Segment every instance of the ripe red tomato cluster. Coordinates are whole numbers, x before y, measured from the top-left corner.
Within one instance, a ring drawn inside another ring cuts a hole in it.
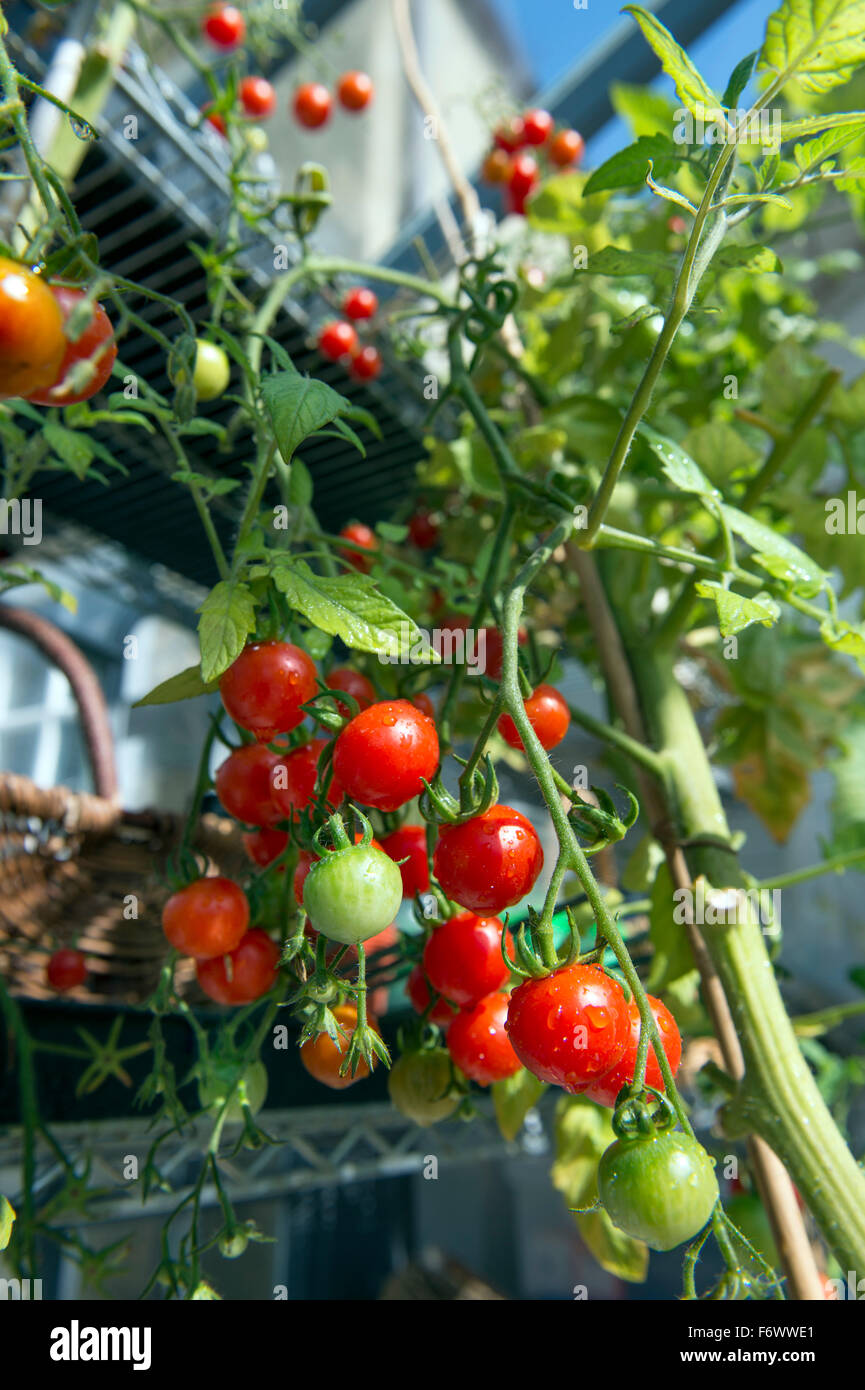
[[[347,318],[329,321],[320,329],[317,340],[318,349],[322,356],[331,361],[345,363],[350,376],[359,381],[375,380],[381,373],[383,363],[380,352],[372,344],[363,345],[351,320],[358,321],[371,319],[378,311],[378,299],[372,291],[363,287],[355,287],[348,292],[343,303],[343,311]]]
[[[575,167],[583,157],[584,143],[579,133],[571,129],[556,130],[553,118],[547,111],[537,108],[515,116],[497,128],[493,134],[493,147],[485,158],[482,168],[482,179],[488,183],[506,188],[506,204],[510,212],[524,215],[528,199],[538,186],[541,176],[541,165],[531,151],[536,149],[549,166],[561,169]]]
[[[298,123],[308,129],[316,129],[325,125],[330,118],[333,108],[333,98],[329,88],[320,82],[313,81],[301,85],[294,94],[293,110]],[[374,85],[369,75],[361,71],[354,70],[344,73],[338,80],[336,91],[337,98],[343,109],[352,114],[362,111],[369,106],[374,96]]]
[[[230,879],[220,876],[198,878],[171,895],[163,909],[162,919],[164,934],[175,949],[195,960],[198,982],[205,993],[219,1003],[237,1005],[251,1002],[268,992],[276,981],[280,951],[276,943],[260,928],[249,929],[250,907],[244,891]]]
[[[87,300],[83,289],[49,284],[26,266],[0,256],[0,398],[23,397],[40,406],[65,406],[88,400],[106,385],[117,355],[111,322],[101,304],[92,304],[89,315],[79,307]],[[73,369],[84,363],[90,364],[82,382],[72,384]],[[74,313],[76,322],[69,325]]]

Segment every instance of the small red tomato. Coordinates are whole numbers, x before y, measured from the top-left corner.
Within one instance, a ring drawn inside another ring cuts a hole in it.
[[[617,1097],[622,1088],[633,1081],[640,1035],[640,1016],[638,1008],[632,999],[628,1007],[629,1015],[630,1039],[620,1060],[609,1071],[586,1090],[588,1098],[614,1109]],[[682,1043],[680,1034],[674,1018],[662,1001],[649,995],[647,997],[664,1045],[664,1050],[672,1072],[676,1073],[681,1059]],[[662,1092],[666,1090],[654,1048],[649,1046],[644,1084]]]
[[[305,716],[300,706],[311,699],[317,692],[316,668],[308,654],[294,644],[274,641],[247,645],[239,656],[220,678],[219,687],[224,707],[231,718],[241,727],[254,734],[259,742],[266,743],[272,741],[276,734],[289,732],[301,724]]]
[[[348,111],[355,112],[362,110],[368,106],[374,95],[374,85],[369,75],[361,71],[349,71],[342,75],[338,82],[337,93],[341,105]]]
[[[394,811],[423,791],[423,779],[431,779],[439,763],[439,744],[434,722],[406,700],[390,700],[376,703],[356,716],[338,735],[334,752],[334,775],[351,798],[384,811]]]
[[[548,147],[548,155],[551,162],[556,165],[563,168],[579,163],[581,159],[585,148],[583,138],[577,131],[570,129],[558,131],[551,141]]]
[[[539,171],[537,163],[533,156],[525,153],[519,155],[514,159],[508,184],[508,188],[515,198],[528,196],[538,184],[539,178]]]
[[[497,128],[493,135],[494,145],[510,155],[524,146],[525,142],[525,131],[523,117],[515,116],[507,122]]]
[[[347,318],[354,320],[366,320],[372,318],[378,310],[378,299],[373,291],[365,287],[354,287],[348,291],[343,302],[343,312]]]
[[[424,692],[419,692],[410,698],[410,703],[431,719],[435,719],[435,706],[430,696]]]
[[[667,222],[667,227],[670,232],[676,235],[683,235],[687,233],[688,227],[686,220],[682,217],[677,215],[672,215]]]
[[[409,536],[413,544],[420,550],[428,550],[435,546],[439,538],[440,528],[432,519],[428,511],[421,509],[412,516],[408,523]]]
[[[241,82],[238,90],[241,103],[246,114],[252,118],[264,119],[272,115],[276,107],[276,94],[272,85],[264,77],[251,75],[244,78]]]
[[[233,951],[247,930],[250,912],[248,900],[240,887],[230,879],[220,876],[199,878],[170,896],[162,909],[162,923],[165,936],[174,948],[184,954],[203,961]]]
[[[490,679],[500,680],[502,672],[503,660],[503,635],[500,629],[491,626],[487,626],[481,629],[484,638],[483,671]],[[525,628],[520,627],[518,631],[518,645],[525,645],[528,639],[528,634]]]
[[[233,751],[216,772],[215,787],[218,798],[228,814],[245,824],[258,827],[271,827],[284,818],[273,800],[273,782],[275,769],[279,762],[279,755],[259,744],[252,744]]]
[[[293,878],[293,891],[297,904],[302,905],[304,884],[312,866],[321,857],[309,851],[300,851],[298,861]],[[372,941],[377,941],[387,933],[392,933],[387,942],[381,941],[381,945],[397,940],[396,927],[390,926],[381,933],[365,941],[365,946],[370,948]],[[373,837],[370,842],[372,848],[382,850],[383,846]],[[355,844],[359,844],[362,839],[362,833],[358,831],[355,835]],[[307,923],[310,935],[318,936],[313,927]],[[353,949],[356,959],[356,949],[350,947],[346,954],[350,956]]]
[[[462,824],[441,826],[434,857],[434,874],[446,895],[466,909],[481,915],[495,913],[518,902],[530,892],[543,866],[543,852],[536,830],[524,816],[512,808],[499,804]]]
[[[511,159],[508,153],[503,149],[498,148],[489,152],[484,160],[481,170],[481,177],[487,183],[493,185],[506,184],[511,174]]]
[[[383,366],[383,360],[378,350],[371,345],[367,345],[353,356],[349,368],[349,373],[353,378],[363,381],[375,380],[380,374]]]
[[[60,993],[83,984],[87,974],[86,959],[82,952],[72,948],[61,948],[52,953],[47,964],[46,971],[47,983]]]
[[[406,989],[410,1002],[417,1013],[421,1016],[425,1013],[431,998],[429,987],[422,964],[417,964],[411,971],[406,982]],[[459,1009],[442,998],[438,998],[429,1015],[429,1021],[446,1030],[457,1015]]]
[[[526,112],[523,119],[524,123],[524,143],[531,146],[540,146],[544,144],[552,133],[554,126],[553,117],[545,110],[538,108]]]
[[[533,693],[525,702],[525,710],[531,725],[543,748],[548,751],[557,746],[566,735],[570,722],[570,713],[567,703],[558,691],[550,685],[542,684],[535,689]],[[498,721],[498,729],[505,742],[512,748],[521,749],[523,744],[510,714],[503,714]]]
[[[80,336],[73,342],[67,338],[65,352],[56,376],[52,384],[29,394],[27,398],[31,403],[50,406],[65,406],[88,400],[104,386],[110,377],[117,354],[111,321],[102,305],[94,302],[90,319]],[[64,329],[75,309],[86,297],[83,291],[52,285],[52,292],[63,317]],[[95,359],[93,374],[83,387],[76,391],[62,389],[65,378],[76,363]]]
[[[572,965],[540,979],[528,979],[513,992],[508,1010],[507,1031],[514,1050],[524,1065],[543,1081],[560,1086],[574,1094],[584,1091],[619,1062],[628,1046],[630,1027],[627,1002],[619,984],[594,965]]]
[[[434,929],[425,946],[423,960],[427,978],[434,989],[449,1000],[463,1007],[470,1007],[487,995],[500,989],[508,978],[509,972],[502,955],[501,944],[503,924],[498,917],[481,918],[471,913],[459,913]]]
[[[277,759],[273,774],[271,797],[281,819],[289,820],[315,801],[315,787],[320,757],[329,741],[316,737],[306,744]],[[342,799],[343,791],[336,777],[332,775],[327,796],[328,805],[336,807]]]
[[[350,323],[338,320],[326,324],[320,331],[317,342],[320,353],[329,360],[336,361],[352,356],[358,350],[358,341],[357,332]]]
[[[399,865],[403,883],[403,898],[413,898],[415,894],[428,892],[430,887],[426,845],[426,833],[423,825],[404,825],[393,832],[382,841],[382,847],[393,861],[406,860]]]
[[[371,528],[361,522],[352,522],[343,527],[339,533],[342,538],[368,551],[371,555],[364,555],[358,551],[345,549],[341,551],[344,560],[353,567],[363,573],[368,573],[372,566],[372,555],[378,548],[378,540]]]
[[[210,9],[203,22],[203,32],[216,46],[228,50],[236,47],[243,42],[246,31],[245,21],[239,9],[230,5],[216,5]]]
[[[370,680],[362,673],[350,667],[340,667],[332,670],[324,679],[328,689],[344,692],[355,699],[361,710],[376,702],[376,691]],[[344,702],[337,702],[337,708],[344,717],[349,717],[349,708]]]
[[[452,1022],[447,1033],[447,1046],[455,1066],[478,1085],[485,1086],[513,1075],[520,1070],[521,1063],[508,1038],[505,1025],[508,1011],[508,996],[504,993],[494,993],[486,996],[471,1008],[461,1011]]]
[[[249,832],[245,832],[242,837],[243,843],[247,853],[254,863],[263,868],[267,867],[284,852],[288,845],[289,839],[287,832],[271,828],[262,828]]]
[[[224,117],[221,112],[211,110],[207,107],[203,107],[202,112],[206,122],[224,138],[227,136],[227,125]]]
[[[299,123],[309,129],[321,128],[327,121],[331,113],[332,99],[328,90],[322,83],[310,82],[298,88],[295,94],[293,107],[295,116]]]
[[[249,1003],[268,993],[277,980],[280,949],[264,930],[257,928],[247,932],[232,951],[214,958],[199,961],[196,967],[197,980],[205,994],[218,1003],[237,1005]]]

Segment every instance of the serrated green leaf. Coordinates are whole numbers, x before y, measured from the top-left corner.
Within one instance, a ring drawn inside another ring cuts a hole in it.
[[[52,450],[80,481],[85,478],[95,453],[92,442],[86,434],[72,430],[51,420],[46,420],[42,426],[43,433]]]
[[[743,539],[756,553],[759,562],[773,576],[790,584],[797,592],[813,595],[822,591],[828,583],[828,577],[823,569],[818,565],[797,546],[750,516],[727,504],[721,504],[721,511],[729,528]]]
[[[420,647],[425,649],[429,663],[438,659],[414,621],[379,590],[369,576],[357,574],[329,577],[314,573],[304,561],[277,556],[269,567],[257,567],[252,573],[253,578],[269,573],[277,587],[286,597],[290,606],[316,627],[332,636],[337,636],[348,646],[354,649],[378,654],[392,651],[395,642],[408,644],[420,657]]]
[[[613,189],[640,186],[645,180],[651,162],[659,178],[668,178],[687,157],[686,147],[675,145],[670,138],[660,134],[641,137],[633,144],[615,154],[592,173],[583,191],[585,196]]]
[[[663,252],[643,251],[607,246],[589,256],[587,267],[579,273],[597,274],[618,277],[641,276],[656,276],[659,271],[671,271],[676,262],[676,258]]]
[[[666,95],[651,88],[613,81],[609,90],[610,101],[616,113],[628,123],[635,138],[668,132],[674,124],[675,103]]]
[[[760,70],[773,70],[785,77],[794,77],[806,91],[820,93],[846,82],[865,61],[865,9],[860,0],[786,0],[768,19],[764,44],[759,61]]]
[[[217,583],[200,608],[199,635],[201,651],[201,674],[205,683],[213,682],[228,668],[241,652],[249,635],[255,628],[255,600],[246,585],[234,579]]]
[[[769,136],[776,136],[782,142],[787,142],[816,134],[821,131],[842,126],[855,121],[865,121],[865,112],[858,111],[822,113],[778,123],[777,128],[771,122],[768,127]]]
[[[631,14],[639,25],[646,39],[659,59],[666,74],[672,79],[681,102],[694,116],[706,118],[708,114],[719,110],[720,104],[717,97],[695,66],[685,51],[656,17],[639,6],[629,5],[624,7],[624,12]]]
[[[132,708],[169,704],[213,693],[218,687],[217,682],[208,683],[203,681],[200,666],[193,666],[162,682],[144,697],[135,702]]]
[[[734,635],[754,623],[760,623],[768,628],[780,618],[780,606],[768,595],[762,594],[753,599],[744,597],[712,581],[699,581],[694,588],[700,596],[714,601],[718,614],[721,635],[725,637]]]
[[[680,490],[716,499],[721,496],[718,490],[708,479],[696,463],[680,445],[662,435],[644,422],[639,426],[639,432],[660,462],[664,475]]]
[[[295,372],[280,372],[264,379],[261,384],[262,395],[273,425],[278,447],[285,462],[290,464],[295,451],[307,438],[325,428],[349,407],[349,402],[325,383],[301,375]]]
[[[722,107],[735,107],[753,75],[759,55],[759,51],[755,50],[740,61],[732,72],[726,88],[721,99]]]
[[[10,588],[19,587],[34,583],[39,585],[56,601],[72,614],[77,613],[77,598],[72,594],[34,568],[22,565],[9,566],[3,565],[0,569],[0,593]]]
[[[793,158],[800,172],[804,174],[819,166],[826,160],[865,134],[865,122],[857,122],[839,126],[824,132],[804,145],[798,143],[794,146]]]
[[[495,1082],[491,1086],[495,1113],[499,1129],[503,1137],[510,1142],[516,1139],[522,1128],[527,1114],[536,1104],[547,1088],[546,1084],[522,1067],[517,1073],[501,1081]]]
[[[750,246],[728,245],[720,248],[711,262],[711,268],[717,272],[725,272],[731,270],[746,270],[756,274],[779,273],[784,269],[780,259],[771,248],[755,244]]]
[[[865,671],[865,632],[861,625],[855,627],[847,622],[826,620],[820,625],[820,635],[829,647],[852,657],[863,671]]]

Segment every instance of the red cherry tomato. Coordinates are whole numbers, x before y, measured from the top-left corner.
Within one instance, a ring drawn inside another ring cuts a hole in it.
[[[342,75],[337,86],[337,95],[342,106],[348,111],[355,112],[362,110],[368,106],[374,95],[374,85],[369,75],[361,71],[349,71]]]
[[[485,813],[461,824],[441,827],[434,857],[434,873],[446,895],[466,909],[481,915],[495,913],[518,902],[530,892],[543,866],[543,852],[536,830],[519,811],[500,804],[492,807]]]
[[[379,542],[374,532],[367,525],[357,522],[352,522],[342,528],[339,534],[344,539],[370,552],[370,556],[364,555],[358,551],[345,549],[341,553],[345,561],[360,572],[368,573],[372,566],[371,556],[378,548]]]
[[[539,182],[539,171],[537,162],[532,155],[524,153],[519,155],[514,159],[508,184],[508,188],[515,198],[526,197],[532,192]]]
[[[527,980],[512,993],[508,1014],[507,1028],[510,1041],[523,1064],[543,1081],[558,1085],[575,1094],[585,1090],[619,1062],[628,1046],[630,1026],[627,1002],[620,986],[595,965],[572,965],[543,978]]]
[[[172,946],[184,954],[203,961],[233,951],[247,931],[250,912],[248,900],[240,887],[230,879],[220,876],[199,878],[173,894],[163,906],[162,923],[165,935]]]
[[[238,89],[240,100],[246,114],[252,118],[264,119],[272,115],[276,107],[276,94],[272,85],[264,77],[249,75],[242,80]]]
[[[296,901],[300,906],[303,902],[303,891],[306,880],[312,866],[321,857],[309,851],[301,850],[293,878],[293,890]],[[370,842],[372,847],[380,850],[384,847],[373,837]],[[362,839],[362,833],[358,831],[355,835],[355,844],[359,844]],[[317,937],[318,933],[307,923],[309,934]],[[372,941],[378,941],[378,936],[366,940],[365,945],[369,947]],[[396,932],[396,928],[388,927],[385,932]],[[346,953],[350,955],[353,947]],[[384,936],[384,932],[378,935]],[[356,959],[356,949],[354,953]]]
[[[325,678],[325,683],[329,689],[343,692],[353,697],[361,709],[366,708],[377,699],[374,686],[364,674],[350,667],[340,667],[332,670]],[[349,706],[339,701],[337,707],[340,713],[347,717],[349,713]]]
[[[274,774],[280,756],[259,744],[252,744],[233,751],[217,770],[215,781],[216,793],[224,809],[243,824],[260,827],[271,827],[284,817],[273,800]]]
[[[111,321],[101,304],[93,303],[90,319],[80,336],[73,342],[67,338],[65,352],[56,375],[51,384],[31,393],[28,397],[32,404],[64,406],[88,400],[100,390],[109,379],[117,354]],[[52,285],[52,292],[63,317],[64,329],[72,313],[86,297],[83,291]],[[76,391],[70,388],[63,390],[63,383],[76,363],[93,360],[93,373],[89,380]]]
[[[375,347],[369,345],[364,347],[352,357],[348,373],[357,380],[367,381],[376,379],[381,373],[383,366],[383,360],[380,353]]]
[[[525,702],[525,709],[529,721],[544,749],[548,751],[557,746],[565,736],[570,724],[570,713],[567,703],[558,691],[550,685],[542,684],[535,689],[533,693]],[[507,744],[512,748],[521,749],[523,744],[510,714],[503,714],[498,721],[498,730]]]
[[[526,112],[524,116],[524,143],[531,146],[540,146],[545,144],[554,129],[553,117],[545,110],[538,108]]]
[[[332,98],[327,88],[322,83],[310,82],[298,88],[295,94],[293,107],[295,116],[299,123],[309,129],[319,128],[327,122],[330,116],[332,107]]]
[[[82,952],[72,948],[61,948],[52,953],[46,967],[47,983],[60,993],[82,984],[87,976],[86,959]]]
[[[208,12],[203,24],[203,32],[216,46],[228,50],[236,47],[243,41],[246,31],[245,21],[239,9],[230,5],[216,5]]]
[[[279,758],[274,769],[271,796],[281,819],[289,820],[315,801],[315,787],[320,756],[329,742],[325,739],[317,738]],[[331,807],[336,807],[343,798],[343,790],[336,775],[331,777],[326,800]]]
[[[483,672],[492,679],[500,680],[502,672],[503,658],[503,635],[499,627],[487,626],[480,630],[484,635],[484,663]],[[528,634],[525,628],[520,627],[518,631],[518,644],[524,646],[528,639]]]
[[[287,832],[273,828],[267,829],[263,828],[242,834],[242,838],[246,851],[254,863],[263,868],[267,867],[284,852],[288,845],[289,839]],[[283,866],[280,871],[285,871]]]
[[[206,122],[224,138],[227,136],[227,126],[225,118],[221,112],[211,110],[206,106],[201,109]]]
[[[300,706],[311,699],[317,692],[316,668],[312,660],[301,648],[287,642],[262,642],[248,645],[220,679],[219,687],[224,707],[233,720],[263,743],[271,742],[276,734],[291,731],[301,723],[305,716]]]
[[[343,302],[343,312],[347,318],[354,320],[366,320],[372,318],[378,310],[378,298],[371,289],[364,287],[354,287],[348,291]]]
[[[504,149],[498,148],[489,152],[484,160],[481,170],[481,176],[484,182],[493,185],[507,184],[511,171],[511,158]]]
[[[670,232],[676,235],[683,235],[687,233],[688,229],[688,224],[684,218],[675,214],[669,218],[667,222],[667,227]]]
[[[551,162],[560,167],[568,167],[580,162],[585,148],[583,138],[576,130],[566,129],[558,132],[553,138],[548,147],[548,155]]]
[[[501,944],[503,924],[498,917],[481,918],[471,913],[459,913],[434,929],[425,946],[423,960],[426,975],[432,987],[446,998],[463,1007],[472,1006],[487,995],[500,989],[508,978],[509,972],[502,955]]]
[[[431,996],[428,983],[422,965],[418,964],[411,971],[406,983],[406,990],[412,1006],[419,1015],[424,1015],[429,1004]],[[430,1013],[429,1021],[446,1030],[457,1015],[459,1009],[442,998],[438,998]]]
[[[421,509],[412,516],[408,523],[409,535],[413,544],[420,550],[428,550],[435,546],[439,538],[440,528],[432,519],[428,511]]]
[[[592,1100],[614,1109],[617,1097],[622,1088],[633,1081],[640,1034],[640,1015],[636,1005],[632,1000],[629,1005],[629,1017],[630,1037],[621,1059],[606,1074],[587,1089],[586,1093]],[[664,1044],[664,1050],[673,1073],[677,1072],[681,1057],[682,1045],[681,1037],[674,1018],[662,1001],[651,996],[647,996]],[[650,1046],[647,1059],[645,1084],[661,1092],[665,1090],[663,1079],[654,1048]]]
[[[523,118],[519,116],[515,116],[494,131],[493,139],[495,146],[507,153],[511,154],[523,147],[525,143],[525,128]]]
[[[447,1046],[455,1066],[478,1085],[485,1086],[513,1075],[520,1069],[521,1063],[510,1042],[505,1027],[508,1009],[508,995],[502,992],[489,994],[469,1009],[463,1010],[454,1018],[447,1032]]]
[[[334,775],[351,798],[384,811],[396,810],[423,791],[422,778],[429,779],[434,775],[439,759],[439,744],[434,722],[406,700],[391,700],[374,704],[354,718],[337,737],[334,753]]]
[[[350,323],[339,320],[335,320],[325,325],[320,332],[318,338],[318,348],[321,354],[330,360],[337,361],[343,358],[352,356],[358,350],[358,341],[357,332]]]
[[[428,892],[430,886],[426,847],[426,833],[423,825],[404,825],[385,838],[382,842],[383,849],[395,862],[405,858],[405,862],[399,865],[403,883],[403,894],[405,898],[413,898],[416,892]]]
[[[260,927],[246,932],[237,946],[229,953],[197,962],[196,972],[199,985],[208,996],[219,1003],[237,1005],[252,1002],[270,991],[277,979],[280,948]]]
[[[410,703],[431,719],[435,719],[435,707],[433,702],[429,695],[424,692],[419,692],[410,698]]]

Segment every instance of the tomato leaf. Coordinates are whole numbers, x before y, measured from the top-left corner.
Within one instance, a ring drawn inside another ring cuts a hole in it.
[[[199,635],[201,651],[201,675],[205,683],[214,682],[232,663],[241,652],[248,636],[255,628],[255,602],[249,589],[239,581],[230,580],[217,583],[200,608]]]
[[[148,706],[168,704],[209,694],[218,688],[216,682],[206,682],[202,679],[200,666],[193,666],[162,682],[145,696],[134,703],[133,708]]]
[[[717,97],[695,66],[687,54],[658,19],[640,6],[630,5],[624,7],[624,12],[631,14],[641,28],[644,36],[660,61],[664,71],[673,81],[682,104],[695,116],[709,117],[710,113],[718,112],[720,117],[720,104]]]
[[[683,491],[697,494],[705,497],[720,498],[720,493],[702,472],[697,464],[680,445],[664,436],[643,422],[639,428],[639,432],[661,463],[663,472],[673,485]]]
[[[635,143],[618,152],[593,172],[583,190],[584,196],[613,189],[639,186],[644,182],[651,161],[659,178],[669,178],[687,157],[687,147],[677,146],[666,136],[659,134],[641,136]]]
[[[723,637],[734,635],[754,623],[761,623],[768,628],[780,618],[780,606],[768,594],[762,593],[753,599],[742,596],[712,581],[701,581],[696,584],[696,591],[700,596],[714,601],[718,612],[720,632]]]
[[[822,591],[828,584],[828,577],[823,569],[798,547],[788,540],[752,517],[727,504],[722,504],[720,509],[730,530],[741,537],[755,551],[758,562],[774,577],[786,581],[793,591],[812,596]]]
[[[604,1209],[576,1214],[575,1219],[583,1240],[601,1267],[622,1280],[632,1283],[644,1283],[648,1273],[649,1249],[644,1243],[626,1234],[615,1227]]]
[[[515,1074],[503,1080],[492,1083],[492,1093],[496,1118],[500,1132],[507,1141],[515,1140],[523,1126],[526,1116],[548,1087],[530,1072],[523,1068]]]
[[[332,577],[315,574],[304,561],[277,556],[269,567],[258,566],[250,573],[253,579],[269,574],[277,587],[286,597],[291,607],[316,627],[332,636],[337,636],[353,649],[379,654],[390,652],[396,644],[407,643],[412,650],[412,659],[419,658],[422,646],[430,663],[438,660],[421,631],[410,617],[380,591],[369,576],[355,574]]]
[[[787,77],[794,77],[805,91],[820,93],[846,82],[865,60],[865,11],[860,0],[786,0],[768,19],[765,39],[759,62],[760,70],[772,70]]]
[[[322,381],[310,379],[297,372],[285,371],[266,377],[261,384],[262,395],[272,422],[280,452],[285,462],[290,464],[295,451],[306,439],[322,430],[351,408],[349,401]]]

